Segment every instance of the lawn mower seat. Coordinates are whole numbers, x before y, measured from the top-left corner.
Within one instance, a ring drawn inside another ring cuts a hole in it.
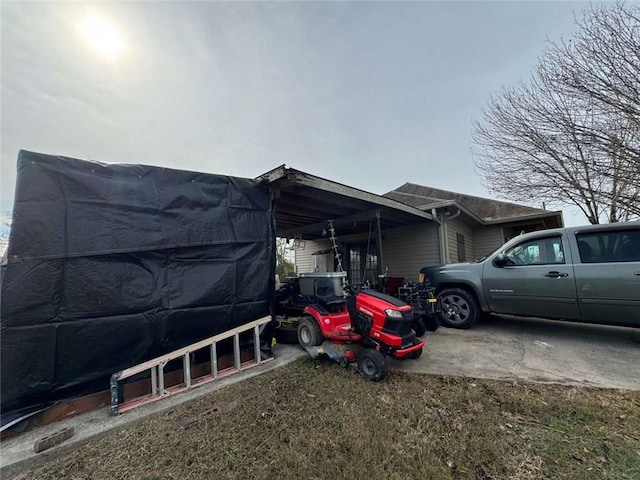
[[[328,306],[333,306],[341,304],[345,301],[343,297],[336,295],[334,288],[334,283],[328,279],[321,278],[315,280],[314,285],[315,296],[318,301],[319,302]]]

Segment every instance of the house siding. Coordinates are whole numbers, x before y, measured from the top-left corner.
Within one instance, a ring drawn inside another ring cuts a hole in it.
[[[315,265],[313,253],[321,250],[325,250],[332,247],[329,239],[323,239],[321,240],[306,240],[303,248],[299,248],[294,251],[295,270],[297,274],[302,273],[314,272]]]
[[[436,224],[430,223],[423,225],[397,228],[383,231],[383,249],[384,267],[388,267],[387,275],[395,277],[404,277],[410,280],[416,281],[419,270],[423,267],[430,265],[436,265],[440,263],[438,235],[438,228]]]
[[[422,225],[396,228],[382,231],[384,267],[388,267],[387,275],[397,277],[403,277],[415,281],[421,267],[440,264],[439,255],[438,229],[435,224]],[[296,273],[312,272],[315,265],[312,253],[332,247],[329,240],[306,241],[304,249],[295,250],[295,257]],[[346,237],[338,239],[340,243],[347,243],[355,241],[367,241],[368,235],[359,235]]]
[[[475,241],[472,228],[463,223],[457,219],[453,219],[447,222],[446,226],[448,253],[446,263],[454,263],[458,262],[457,234],[459,233],[464,236],[465,242],[465,255],[466,261],[472,261],[474,258],[474,245]]]
[[[474,258],[479,259],[490,253],[504,243],[502,227],[500,226],[494,226],[490,227],[481,227],[473,230],[474,244]]]

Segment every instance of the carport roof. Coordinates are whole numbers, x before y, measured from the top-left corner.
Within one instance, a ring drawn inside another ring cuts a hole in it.
[[[275,217],[276,221],[276,233],[278,237],[292,238],[299,234],[305,239],[322,238],[321,231],[327,226],[327,221],[331,219],[339,230],[341,236],[370,232],[372,226],[371,221],[379,218],[381,230],[433,220],[431,214],[395,200],[351,187],[340,183],[325,179],[282,165],[256,178],[271,187],[276,203]]]

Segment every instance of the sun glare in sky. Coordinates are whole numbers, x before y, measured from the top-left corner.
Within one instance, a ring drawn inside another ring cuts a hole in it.
[[[103,16],[93,14],[82,19],[79,25],[80,34],[88,46],[97,53],[110,60],[115,60],[121,55],[124,49],[124,41],[121,32],[115,24]]]

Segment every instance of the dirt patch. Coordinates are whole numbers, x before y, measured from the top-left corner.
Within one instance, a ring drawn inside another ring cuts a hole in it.
[[[25,473],[21,478],[56,479],[276,479],[359,479],[575,479],[640,479],[640,392],[465,379],[392,372],[385,382],[367,383],[351,369],[343,370],[336,364],[305,359],[259,376],[230,386],[166,413],[130,426],[84,446],[52,462]]]

